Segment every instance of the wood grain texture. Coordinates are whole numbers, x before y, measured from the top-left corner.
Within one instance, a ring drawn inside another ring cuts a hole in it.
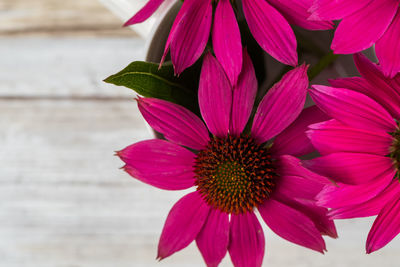
[[[32,1],[22,0],[2,0],[0,3],[0,35],[11,36],[30,36],[35,35],[46,36],[50,35],[67,36],[134,36],[135,34],[130,30],[126,28],[122,28],[122,22],[96,0],[87,0],[83,1],[75,0],[62,1],[58,0],[36,0]]]
[[[62,97],[91,98],[110,97],[134,97],[132,90],[107,84],[101,80],[119,71],[134,60],[144,60],[144,47],[145,41],[137,38],[64,38],[52,37],[8,38],[2,37],[0,41],[0,97]]]

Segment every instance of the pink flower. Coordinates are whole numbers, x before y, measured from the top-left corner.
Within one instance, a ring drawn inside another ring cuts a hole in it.
[[[314,0],[314,3],[309,12],[313,12],[310,20],[335,20],[342,19],[336,30],[331,47],[334,52],[338,54],[350,54],[361,51],[370,47],[375,44],[376,54],[383,69],[384,74],[392,78],[400,71],[400,12],[398,0]]]
[[[308,82],[306,71],[307,67],[303,65],[287,73],[265,96],[258,107],[251,128],[251,134],[246,134],[245,128],[251,113],[257,90],[257,82],[250,58],[244,49],[243,67],[236,86],[232,88],[219,62],[209,53],[205,54],[199,88],[199,101],[200,111],[205,123],[197,116],[181,106],[157,99],[139,97],[138,106],[146,121],[157,131],[163,134],[166,140],[153,139],[136,143],[117,153],[125,163],[124,169],[136,179],[162,189],[179,190],[195,187],[195,191],[186,195],[173,206],[164,225],[158,248],[158,258],[163,259],[182,249],[195,240],[207,266],[217,266],[228,251],[234,265],[242,267],[261,266],[264,254],[265,241],[261,226],[254,212],[257,208],[263,219],[272,230],[280,236],[294,243],[323,253],[325,245],[322,235],[337,236],[333,222],[326,217],[327,209],[315,205],[314,198],[329,181],[303,168],[295,156],[307,154],[314,150],[305,133],[306,125],[325,120],[325,115],[314,106],[303,110]],[[272,144],[264,144],[276,136]]]
[[[322,157],[305,162],[306,166],[319,174],[332,178],[336,185],[328,185],[318,196],[318,205],[331,208],[330,215],[331,219],[341,219],[378,215],[369,233],[366,245],[366,252],[370,253],[383,247],[395,237],[400,231],[400,187],[399,178],[400,156],[400,130],[398,124],[400,117],[400,74],[393,79],[386,78],[377,66],[372,63],[361,54],[354,55],[356,65],[362,77],[346,78],[330,81],[334,87],[322,86],[314,86],[310,93],[317,105],[333,119],[317,124],[311,125],[308,134],[314,146],[318,149]]]
[[[243,11],[250,30],[261,47],[277,60],[289,65],[296,66],[298,62],[296,38],[289,24],[290,23],[312,30],[328,29],[332,28],[332,23],[324,21],[311,21],[306,18],[311,14],[307,12],[313,0],[305,0],[301,1],[291,0],[242,0]],[[172,62],[175,68],[175,72],[179,74],[185,69],[193,64],[202,54],[209,38],[212,22],[213,0],[185,0],[174,22],[167,41],[162,62],[170,49]],[[229,0],[219,0],[215,9],[212,33],[212,41],[215,54],[225,71],[232,85],[235,85],[242,68],[242,47],[240,33],[235,13]],[[142,22],[152,15],[165,0],[149,0],[145,6],[129,20],[124,25],[130,25]]]

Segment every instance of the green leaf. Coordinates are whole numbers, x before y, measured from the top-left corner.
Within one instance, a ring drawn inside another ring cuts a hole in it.
[[[195,92],[186,88],[182,83],[179,78],[174,76],[174,72],[172,64],[166,62],[159,70],[159,65],[155,63],[135,61],[119,72],[105,79],[104,81],[119,86],[124,86],[133,90],[139,94],[146,97],[151,97],[165,100],[182,105],[192,110],[196,110],[196,96]]]

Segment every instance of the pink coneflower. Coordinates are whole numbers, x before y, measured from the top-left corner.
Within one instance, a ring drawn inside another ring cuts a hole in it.
[[[232,88],[219,62],[208,52],[204,58],[199,88],[199,107],[207,128],[200,118],[181,106],[157,99],[139,97],[138,106],[146,121],[157,131],[163,134],[166,140],[153,139],[136,143],[117,153],[125,163],[124,169],[136,179],[162,189],[179,190],[194,187],[195,191],[186,195],[175,204],[168,216],[159,242],[158,258],[163,259],[187,246],[195,240],[207,266],[217,266],[228,251],[234,265],[242,267],[261,266],[264,254],[265,241],[261,226],[255,214],[255,208],[270,228],[280,236],[294,243],[323,253],[325,245],[322,235],[336,236],[335,225],[326,216],[327,209],[315,205],[314,198],[329,181],[303,168],[296,156],[311,153],[314,149],[304,133],[308,124],[324,120],[326,116],[314,106],[301,112],[304,104],[308,82],[306,71],[307,67],[303,65],[287,73],[265,96],[257,109],[250,133],[244,130],[251,113],[257,90],[257,81],[250,59],[244,49],[243,68],[236,87]],[[274,142],[266,145],[275,136]]]
[[[314,3],[309,12],[313,12],[310,20],[335,20],[342,19],[335,33],[331,47],[334,52],[338,54],[350,54],[361,51],[370,47],[375,44],[376,54],[383,69],[383,73],[387,76],[394,77],[400,70],[400,8],[399,10],[400,1],[396,0],[314,0]]]
[[[398,124],[400,117],[400,74],[393,79],[386,78],[377,66],[372,63],[361,54],[356,54],[353,58],[362,77],[345,78],[331,81],[334,87],[322,86],[314,86],[310,93],[317,105],[334,119],[317,124],[311,125],[308,134],[314,145],[323,156],[305,163],[308,168],[335,181],[337,185],[328,185],[318,196],[318,205],[331,208],[330,215],[331,219],[342,219],[378,215],[369,233],[366,245],[366,252],[370,253],[383,247],[395,237],[400,231],[400,186],[399,179],[400,157],[400,130]]]
[[[170,49],[172,62],[175,68],[175,72],[179,74],[185,69],[193,64],[202,54],[209,38],[212,23],[213,11],[213,5],[216,5],[212,31],[212,41],[215,54],[225,71],[232,85],[235,85],[242,66],[242,47],[240,33],[235,13],[229,0],[185,0],[174,22],[167,41],[163,58]],[[312,0],[299,1],[289,0],[242,0],[243,11],[249,28],[259,45],[268,53],[276,59],[285,64],[296,66],[298,61],[296,49],[297,45],[296,38],[289,24],[290,23],[312,30],[328,29],[332,28],[332,23],[324,21],[311,21],[307,19],[310,14],[307,10],[312,5]],[[149,0],[145,6],[129,20],[124,25],[130,25],[142,22],[152,15],[165,0]]]

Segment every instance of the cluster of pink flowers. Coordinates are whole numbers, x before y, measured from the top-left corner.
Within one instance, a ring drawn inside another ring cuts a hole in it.
[[[400,0],[394,0],[195,0],[184,0],[169,33],[161,63],[170,55],[175,74],[179,74],[201,59],[202,63],[197,96],[201,117],[180,105],[156,98],[138,97],[137,101],[140,112],[151,127],[163,135],[164,139],[152,139],[133,144],[116,153],[125,164],[124,170],[136,179],[161,189],[172,190],[194,189],[173,206],[166,220],[158,246],[158,258],[163,259],[184,248],[195,240],[207,266],[218,266],[228,251],[234,267],[262,266],[265,242],[261,225],[255,214],[256,209],[269,228],[278,235],[291,242],[322,253],[326,250],[323,234],[335,238],[337,234],[333,220],[378,215],[367,238],[366,251],[370,253],[383,247],[400,232],[400,73]],[[313,85],[309,90],[308,65],[298,65],[297,40],[290,24],[310,30],[326,30],[336,28],[332,20],[339,20],[330,49],[337,54],[354,54],[354,61],[361,77],[349,77],[330,80],[331,86]],[[238,20],[245,18],[249,30],[261,48],[278,61],[294,67],[269,89],[261,101],[255,101],[259,86],[251,59],[243,45]],[[149,0],[147,4],[124,25],[131,25],[147,20],[165,0]],[[379,64],[373,63],[359,52],[374,45]],[[304,108],[307,91],[316,105]]]
[[[172,26],[164,51],[163,61],[168,51],[171,51],[171,59],[175,67],[175,71],[178,75],[185,69],[193,64],[202,54],[208,41],[212,24],[212,42],[215,55],[224,69],[231,83],[235,85],[242,66],[242,49],[241,38],[238,23],[233,9],[229,0],[185,0]],[[308,20],[309,14],[307,10],[311,6],[312,0],[297,1],[293,0],[242,0],[242,9],[250,30],[259,45],[268,53],[282,63],[294,66],[298,65],[297,45],[296,38],[289,23],[313,30],[323,30],[333,28],[333,23],[329,21],[314,21]],[[142,9],[124,24],[131,25],[144,21],[154,13],[165,0],[150,0]],[[215,12],[213,12],[213,5],[216,5]]]

